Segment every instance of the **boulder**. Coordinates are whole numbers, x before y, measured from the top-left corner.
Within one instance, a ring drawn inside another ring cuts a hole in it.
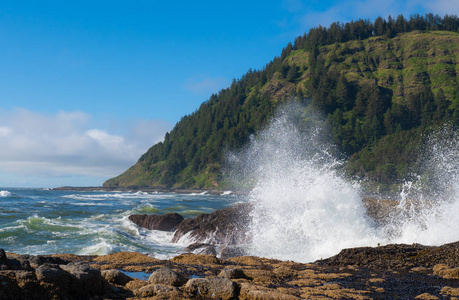
[[[187,282],[187,278],[186,278],[181,274],[174,271],[167,267],[163,267],[158,269],[154,272],[150,276],[148,281],[153,284],[158,284],[162,285],[175,286],[179,287]]]
[[[113,284],[125,286],[128,282],[132,281],[133,279],[122,272],[116,269],[112,269],[108,270],[105,270],[101,272],[102,277],[110,283]]]
[[[159,299],[181,299],[179,291],[176,287],[164,285],[156,284],[151,284],[144,286],[139,289],[135,291],[135,295],[142,298],[153,297],[159,297]]]
[[[172,242],[178,242],[184,235],[189,234],[188,238],[197,243],[217,244],[230,245],[243,244],[248,242],[248,226],[250,222],[250,213],[252,206],[248,203],[244,203],[215,211],[210,214],[201,214],[193,218],[186,219],[179,224],[172,240]]]
[[[215,277],[217,278],[198,278],[190,279],[185,286],[185,289],[192,294],[197,295],[205,299],[237,299],[237,284],[227,278]]]
[[[241,248],[233,246],[226,246],[219,250],[218,256],[222,259],[226,259],[234,257],[244,256],[247,255],[246,251],[245,251]]]
[[[224,268],[219,274],[218,277],[221,277],[231,279],[248,279],[247,277],[242,270],[242,269],[231,267],[226,267],[228,268]]]
[[[150,230],[171,231],[175,229],[184,219],[180,214],[176,213],[171,213],[163,215],[148,215],[144,214],[138,215],[130,215],[128,219],[141,228],[145,228]]]
[[[196,254],[213,255],[217,255],[217,252],[215,246],[210,244],[204,243],[195,243],[188,246],[183,250],[186,252],[190,252]]]
[[[106,283],[105,279],[101,276],[101,271],[90,266],[86,263],[82,262],[73,262],[66,265],[62,265],[61,268],[71,274],[72,278],[71,287],[71,291],[76,294],[84,294],[97,295],[103,293],[106,287]]]

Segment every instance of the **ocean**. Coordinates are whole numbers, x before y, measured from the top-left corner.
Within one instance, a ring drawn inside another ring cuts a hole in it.
[[[154,193],[140,192],[74,191],[40,189],[0,188],[0,248],[8,252],[37,255],[42,254],[69,253],[83,255],[100,255],[122,251],[134,251],[142,253],[147,253],[158,258],[168,258],[178,254],[188,245],[185,241],[176,244],[170,242],[174,232],[166,232],[146,230],[138,227],[128,220],[128,216],[132,214],[163,214],[171,212],[176,212],[187,218],[196,216],[202,213],[206,213],[242,202],[243,198],[227,193],[219,196],[204,193],[196,194]]]

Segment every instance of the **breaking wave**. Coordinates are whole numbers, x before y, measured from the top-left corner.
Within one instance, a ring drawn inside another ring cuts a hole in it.
[[[0,190],[0,197],[10,197],[12,196],[11,192],[10,192],[6,190],[2,190],[1,192]]]
[[[362,201],[360,185],[347,179],[342,172],[342,161],[326,133],[326,128],[319,118],[314,118],[314,112],[304,108],[295,103],[283,106],[268,126],[255,137],[252,137],[248,147],[240,153],[230,157],[232,179],[237,177],[241,186],[252,187],[249,198],[253,205],[249,252],[253,255],[307,262],[334,255],[344,248],[393,243],[409,243],[440,244],[459,240],[459,206],[458,195],[459,139],[456,134],[450,134],[445,141],[445,132],[431,136],[427,145],[425,171],[416,183],[406,183],[398,200],[398,204],[389,208],[389,216],[383,224],[378,224],[368,216]],[[305,120],[309,122],[308,127],[303,127]]]

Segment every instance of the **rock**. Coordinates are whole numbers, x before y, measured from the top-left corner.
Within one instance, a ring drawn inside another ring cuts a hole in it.
[[[69,262],[58,257],[45,256],[39,255],[35,255],[37,256],[25,256],[24,259],[27,259],[32,267],[36,268],[37,267],[45,263],[52,264],[57,264],[59,265],[66,264]]]
[[[247,255],[245,251],[242,249],[238,247],[230,246],[225,246],[219,251],[218,255],[221,259],[225,259]]]
[[[241,257],[235,257],[227,259],[229,261],[240,265],[244,265],[255,266],[260,267],[264,265],[264,263],[262,259],[258,257],[252,256],[243,256]]]
[[[38,281],[41,281],[54,284],[65,288],[67,289],[72,279],[70,274],[64,270],[60,268],[60,266],[56,264],[51,264],[45,263],[36,268],[35,273]]]
[[[20,256],[16,259],[9,259],[8,262],[8,268],[11,270],[26,270],[30,271],[33,270],[33,269],[30,264],[28,259]]]
[[[434,276],[435,275],[436,275],[442,278],[449,279],[459,279],[459,268],[449,268],[447,265],[443,264],[438,264],[433,267]]]
[[[301,298],[292,295],[284,294],[275,290],[276,289],[270,289],[265,287],[257,286],[246,283],[242,283],[240,291],[240,299],[251,299],[256,300],[254,299],[267,300],[297,300]],[[325,297],[321,298],[316,299],[328,299]]]
[[[5,251],[2,249],[0,249],[0,264],[7,264],[8,261],[7,258]]]
[[[245,203],[215,211],[210,214],[201,214],[194,218],[186,219],[179,224],[172,240],[172,242],[178,242],[185,234],[189,233],[188,238],[197,243],[219,244],[228,245],[244,244],[248,242],[247,229],[250,219],[250,212],[252,207],[249,203]]]
[[[415,297],[415,299],[428,300],[438,300],[439,298],[435,296],[428,293],[424,293],[422,294],[421,294]]]
[[[448,295],[454,297],[458,297],[459,295],[459,288],[454,288],[447,286],[446,286],[442,288],[441,293],[443,295]]]
[[[92,267],[85,263],[81,262],[73,262],[66,265],[62,265],[61,268],[67,272],[72,275],[71,290],[72,293],[86,295],[86,294],[97,295],[103,293],[105,288],[105,281],[101,274],[101,271]]]
[[[163,215],[148,215],[144,214],[140,215],[130,215],[129,218],[133,223],[140,227],[145,228],[151,230],[172,231],[185,219],[180,214],[176,213],[171,213]]]
[[[103,264],[105,269],[120,269],[126,266],[139,265],[152,264],[159,263],[160,260],[151,257],[147,255],[135,252],[117,252],[119,253],[114,253],[97,257],[92,260],[99,264]]]
[[[143,287],[149,285],[149,284],[147,281],[138,279],[134,279],[134,280],[128,282],[125,287],[129,290],[134,291],[138,290]]]
[[[232,267],[229,267],[225,268],[220,272],[218,276],[221,277],[231,279],[247,279],[247,277],[241,269]]]
[[[150,276],[148,281],[153,284],[158,284],[172,286],[180,286],[186,283],[187,282],[187,278],[186,278],[181,274],[174,271],[167,267],[163,267],[153,272]]]
[[[212,255],[208,255],[188,254],[184,254],[171,258],[173,262],[181,264],[194,265],[217,265],[221,264],[221,260],[216,257],[216,256]]]
[[[189,292],[204,298],[221,299],[235,299],[237,296],[237,287],[236,283],[226,278],[216,277],[218,278],[197,278],[191,279],[186,283],[185,289]]]
[[[425,246],[417,244],[408,245],[402,244],[390,245],[375,247],[365,247],[344,249],[337,255],[330,258],[317,261],[316,263],[323,265],[343,266],[352,265],[385,268],[403,268],[410,269],[414,267],[418,264],[418,261],[424,261],[424,255],[431,251],[433,247]]]
[[[116,269],[110,269],[112,270],[107,270],[101,271],[101,273],[102,277],[110,283],[113,284],[125,286],[128,282],[132,281],[133,279],[122,272]]]
[[[139,289],[135,291],[135,295],[139,297],[145,298],[148,297],[158,297],[161,299],[180,299],[180,295],[179,291],[176,287],[164,285],[156,284],[151,284],[144,286]]]
[[[217,255],[217,252],[215,246],[210,244],[202,243],[195,243],[188,246],[184,249],[184,251],[189,252],[191,252],[195,254],[214,255]]]

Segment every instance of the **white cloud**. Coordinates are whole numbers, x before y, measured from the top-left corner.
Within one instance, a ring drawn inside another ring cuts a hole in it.
[[[208,95],[212,93],[216,93],[223,88],[228,87],[230,83],[226,78],[220,77],[213,78],[209,77],[197,76],[195,77],[189,78],[186,80],[185,87],[190,91],[196,94],[201,95]]]
[[[459,0],[438,0],[434,1],[421,1],[423,6],[424,7],[430,12],[438,13],[438,14],[444,16],[442,15],[448,14],[450,15],[455,14],[459,14]]]
[[[0,138],[4,137],[8,137],[11,133],[11,129],[9,127],[3,126],[5,127],[0,127]]]
[[[18,109],[13,111],[1,111],[0,116],[0,171],[4,177],[10,174],[11,178],[24,177],[38,177],[56,182],[56,177],[73,177],[84,176],[108,178],[119,174],[135,163],[140,156],[151,146],[162,139],[166,131],[170,130],[171,124],[161,120],[141,120],[127,124],[119,124],[116,134],[106,129],[93,128],[91,115],[80,112],[60,112],[55,115],[38,113],[23,109]]]

